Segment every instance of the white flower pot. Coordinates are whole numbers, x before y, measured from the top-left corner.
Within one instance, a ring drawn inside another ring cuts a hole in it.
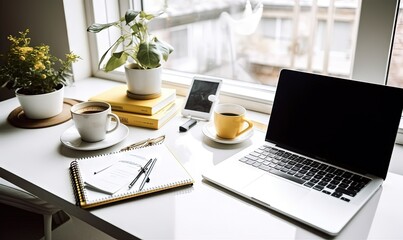
[[[161,83],[162,85],[161,76],[162,68],[161,66],[157,68],[151,69],[139,69],[133,68],[136,64],[125,64],[125,69],[128,91],[134,94],[139,95],[150,95],[157,94],[161,92]]]
[[[19,93],[19,89],[15,91],[18,99],[26,117],[30,119],[44,119],[48,118],[53,117],[61,113],[63,109],[64,91],[64,86],[60,84],[60,87],[56,91],[49,93],[33,95],[27,95]]]

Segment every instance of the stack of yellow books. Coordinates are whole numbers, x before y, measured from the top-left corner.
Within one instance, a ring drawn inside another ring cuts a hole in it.
[[[154,129],[158,129],[171,119],[178,111],[180,107],[180,104],[176,98],[176,90],[169,88],[161,88],[161,94],[158,98],[143,100],[132,99],[127,96],[127,85],[119,85],[94,96],[89,99],[91,101],[102,101],[107,102],[111,105],[113,112],[119,117],[121,122],[127,125],[149,128]]]

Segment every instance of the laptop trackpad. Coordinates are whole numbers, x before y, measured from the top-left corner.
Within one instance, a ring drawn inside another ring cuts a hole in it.
[[[298,202],[302,202],[303,198],[309,194],[310,190],[298,185],[294,183],[291,183],[284,179],[268,174],[264,174],[250,184],[246,186],[244,190],[247,195],[273,208],[279,209],[283,209],[285,207],[288,209],[299,206]]]

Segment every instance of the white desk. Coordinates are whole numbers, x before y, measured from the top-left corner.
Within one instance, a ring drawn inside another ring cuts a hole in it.
[[[19,105],[15,98],[0,103],[0,144],[1,148],[0,165],[0,176],[63,209],[70,214],[119,239],[139,238],[150,239],[302,239],[327,238],[327,236],[293,220],[259,206],[202,180],[201,173],[207,168],[216,164],[245,147],[264,138],[264,133],[256,130],[252,138],[244,143],[236,145],[220,145],[205,138],[201,130],[204,123],[199,122],[196,126],[186,133],[179,133],[178,126],[187,120],[177,116],[159,130],[130,127],[130,134],[126,140],[110,148],[98,151],[86,152],[71,150],[63,146],[59,140],[61,133],[74,124],[71,120],[53,127],[38,129],[22,129],[11,126],[6,120],[9,113]],[[131,143],[150,137],[154,137],[166,134],[166,143],[195,180],[195,184],[191,187],[165,192],[106,206],[92,210],[85,210],[76,206],[68,170],[70,162],[76,158],[99,154],[117,150]],[[402,225],[403,221],[403,176],[390,172],[383,186],[341,233],[337,238],[344,239],[403,239]],[[91,96],[116,84],[114,82],[90,79],[81,81],[74,86],[66,89],[66,97],[84,100]],[[394,162],[403,160],[403,146],[396,145],[393,157]]]

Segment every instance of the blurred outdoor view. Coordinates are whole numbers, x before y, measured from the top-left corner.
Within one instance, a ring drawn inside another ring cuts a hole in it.
[[[163,9],[166,13],[151,24],[152,31],[173,46],[175,50],[163,68],[184,72],[208,75],[275,86],[277,82],[279,70],[283,68],[291,68],[344,77],[351,77],[353,55],[355,47],[360,0],[265,0],[261,1],[231,0],[148,0],[143,2],[145,10],[151,12]],[[394,57],[392,61],[388,84],[403,87],[403,72],[400,67],[403,63],[403,49],[397,39],[395,46]],[[395,35],[403,38],[401,34]]]

